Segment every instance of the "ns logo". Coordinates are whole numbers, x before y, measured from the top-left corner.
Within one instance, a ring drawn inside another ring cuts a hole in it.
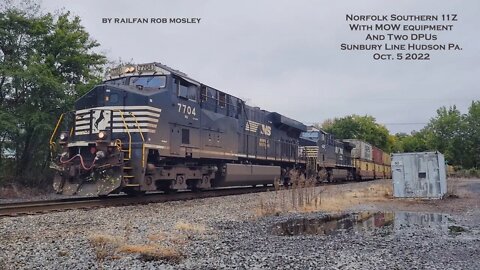
[[[271,127],[267,125],[261,124],[261,127],[260,132],[262,135],[271,136]]]
[[[265,125],[266,124],[261,124],[257,122],[249,120],[248,119],[245,126],[245,130],[254,133],[258,133],[259,129],[261,135],[271,136],[271,132],[272,130],[271,126]]]

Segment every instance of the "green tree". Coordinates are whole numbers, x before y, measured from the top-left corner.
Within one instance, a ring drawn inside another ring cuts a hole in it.
[[[446,159],[456,163],[454,164],[465,166],[467,161],[466,148],[468,141],[468,132],[465,117],[454,105],[448,108],[444,107],[439,108],[435,117],[431,119],[424,132],[428,149],[437,150],[443,153]]]
[[[465,166],[470,168],[474,167],[476,168],[480,168],[480,101],[472,101],[472,103],[468,110],[468,113],[465,117],[465,122],[467,137],[467,141],[465,145],[467,157],[465,159]]]
[[[327,132],[334,134],[338,139],[358,139],[366,141],[388,152],[391,151],[393,140],[390,136],[387,127],[377,123],[375,118],[371,116],[365,116],[351,115],[331,120],[328,120],[322,124],[322,128]]]
[[[92,51],[100,45],[93,40],[81,25],[78,17],[71,16],[68,11],[58,15],[42,14],[38,5],[31,4],[24,8],[10,6],[0,11],[0,154],[4,156],[0,161],[0,178],[14,180],[29,184],[35,184],[48,178],[48,139],[57,119],[61,113],[72,109],[74,100],[86,90],[85,86],[97,81],[106,60],[104,56]],[[14,157],[6,160],[6,153],[13,153]]]
[[[405,133],[395,134],[396,142],[395,149],[396,150],[392,152],[421,152],[429,150],[426,141],[427,131],[423,130],[418,132],[414,131],[409,135]]]

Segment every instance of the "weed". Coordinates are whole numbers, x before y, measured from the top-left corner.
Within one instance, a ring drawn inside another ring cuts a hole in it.
[[[158,245],[152,244],[146,244],[144,245],[125,245],[120,247],[119,251],[124,253],[139,254],[141,259],[145,261],[160,260],[164,260],[170,262],[179,262],[183,258],[183,254],[176,248]]]
[[[384,183],[374,184],[367,187],[351,189],[352,190],[340,190],[334,186],[320,187],[315,187],[316,179],[306,179],[301,175],[297,175],[291,178],[291,186],[287,189],[277,185],[274,193],[269,192],[260,195],[258,208],[255,209],[255,216],[259,217],[264,216],[278,215],[285,212],[302,212],[325,211],[332,211],[334,212],[343,211],[362,202],[382,200],[392,197],[392,189],[391,185]]]
[[[260,199],[259,207],[255,209],[256,215],[257,216],[266,216],[279,215],[280,213],[279,207],[276,204],[277,200],[278,201],[276,197],[272,200],[265,199],[262,195]]]
[[[446,196],[452,198],[459,198],[457,189],[458,183],[459,178],[448,178],[447,181],[447,191]]]
[[[172,237],[168,240],[173,244],[175,245],[179,245],[181,246],[186,245],[191,238],[190,238],[187,236],[181,236],[177,235]]]
[[[173,245],[184,245],[188,242],[189,238],[188,235],[171,233],[168,234],[163,232],[158,233],[152,234],[147,237],[150,243],[169,243]]]
[[[466,229],[460,226],[458,226],[452,225],[448,227],[450,233],[453,234],[459,234],[466,231]]]
[[[117,248],[120,244],[122,242],[118,237],[110,236],[112,235],[95,234],[97,235],[93,235],[88,238],[95,251],[96,257],[98,262],[104,261],[105,259],[113,257]]]
[[[202,233],[206,231],[206,227],[200,224],[195,224],[187,223],[183,221],[180,221],[176,223],[175,228],[181,231],[189,231],[191,232]]]
[[[182,221],[180,221],[176,223],[175,228],[180,231],[186,234],[186,236],[188,239],[192,239],[195,235],[205,233],[206,229],[204,225],[199,224],[195,224],[189,223]]]
[[[167,239],[168,239],[169,235],[167,233],[163,232],[157,232],[157,233],[149,235],[147,238],[149,239],[147,240],[154,241],[163,241]]]
[[[472,168],[470,169],[466,169],[458,168],[453,172],[455,173],[450,173],[449,178],[451,177],[464,178],[479,178],[480,176],[480,169]]]
[[[58,256],[60,257],[64,257],[69,256],[69,253],[66,251],[58,251]]]
[[[43,196],[47,194],[48,194],[49,190],[46,190],[40,187],[30,187],[22,185],[18,183],[0,183],[0,198],[6,199],[13,198],[31,198],[37,196]]]
[[[129,218],[125,223],[124,232],[124,236],[123,236],[126,241],[128,241],[130,236],[132,235],[132,232],[133,228],[131,219]]]
[[[154,233],[148,235],[146,239],[138,239],[134,240],[131,220],[127,220],[123,232],[119,232],[120,237],[102,234],[89,235],[88,239],[94,250],[98,262],[102,262],[108,259],[112,260],[121,258],[122,254],[138,254],[140,259],[145,261],[162,260],[174,263],[179,261],[184,257],[182,250],[187,243],[196,235],[206,233],[205,225],[189,223],[182,221],[177,222],[175,226],[176,231],[170,232],[155,231]],[[69,253],[61,254],[59,252],[59,256],[67,256]]]

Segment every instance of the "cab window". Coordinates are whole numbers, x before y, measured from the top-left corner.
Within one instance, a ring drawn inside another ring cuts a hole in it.
[[[206,87],[202,87],[201,92],[201,101],[207,101],[208,98],[207,89]]]
[[[219,105],[222,109],[223,108],[226,106],[226,94],[221,92],[219,92]]]
[[[197,101],[197,87],[194,85],[193,85],[181,80],[177,80],[177,86],[178,86],[177,90],[178,96],[189,100],[196,101]]]

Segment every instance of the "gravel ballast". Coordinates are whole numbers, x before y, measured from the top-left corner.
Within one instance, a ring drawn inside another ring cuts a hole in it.
[[[301,235],[285,236],[274,234],[272,228],[283,222],[302,219],[322,219],[328,214],[321,211],[306,213],[281,213],[277,216],[257,216],[260,205],[268,194],[248,194],[234,196],[134,206],[71,211],[0,219],[0,269],[234,269],[480,269],[479,255],[480,251],[480,193],[471,193],[472,187],[480,184],[478,180],[463,180],[458,189],[466,190],[459,198],[436,201],[403,201],[390,199],[376,202],[369,201],[355,206],[350,212],[357,212],[362,210],[395,212],[400,211],[442,214],[446,217],[439,226],[428,222],[424,224],[413,223],[403,227],[399,230],[395,229],[398,224],[360,231],[344,231],[330,235]],[[371,185],[372,181],[352,184],[334,186],[338,191]],[[385,179],[374,183],[390,184]]]

